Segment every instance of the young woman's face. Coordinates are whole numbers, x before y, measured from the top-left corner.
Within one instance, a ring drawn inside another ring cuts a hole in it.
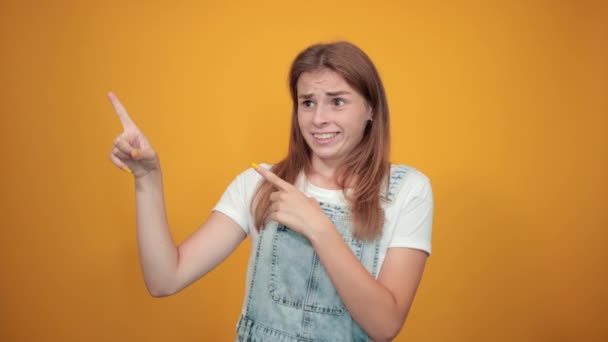
[[[299,127],[305,140],[312,152],[312,159],[313,165],[320,161],[328,165],[337,166],[344,157],[348,155],[361,140],[368,120],[371,118],[371,111],[365,99],[357,92],[337,73],[327,68],[315,71],[302,73],[297,82],[298,106],[297,114]]]

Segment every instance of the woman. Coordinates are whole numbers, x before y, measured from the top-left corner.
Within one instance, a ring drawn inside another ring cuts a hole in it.
[[[113,94],[109,95],[125,131],[116,139],[110,157],[115,166],[133,173],[136,185],[137,229],[141,262],[146,285],[153,296],[166,296],[176,293],[211,270],[226,258],[248,234],[253,241],[248,270],[246,295],[237,329],[238,341],[389,341],[399,333],[412,303],[430,250],[433,203],[431,186],[427,177],[412,167],[389,164],[389,113],[383,85],[371,60],[358,47],[346,42],[312,45],[297,56],[290,69],[289,82],[293,105],[289,151],[287,157],[278,164],[257,166],[245,171],[232,182],[204,224],[178,248],[173,243],[165,215],[160,164],[156,153]]]

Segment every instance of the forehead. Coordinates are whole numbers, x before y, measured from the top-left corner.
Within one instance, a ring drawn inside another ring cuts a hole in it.
[[[329,92],[340,90],[353,90],[351,86],[346,82],[342,76],[332,70],[326,68],[303,73],[298,77],[297,86],[298,93]]]

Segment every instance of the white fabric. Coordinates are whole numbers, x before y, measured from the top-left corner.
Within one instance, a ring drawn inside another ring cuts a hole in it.
[[[393,201],[384,207],[385,211],[385,223],[381,240],[378,264],[380,271],[388,248],[401,247],[419,249],[431,254],[431,244],[433,213],[433,196],[430,181],[422,172],[410,167]],[[236,177],[228,187],[213,210],[221,212],[235,221],[251,238],[251,250],[248,268],[246,298],[251,277],[252,267],[255,263],[255,248],[259,232],[254,228],[254,222],[250,210],[250,203],[258,183],[263,178],[252,168],[246,170]],[[320,202],[324,202],[342,206],[346,205],[342,190],[327,190],[315,186],[302,177],[297,183],[298,188],[307,195],[316,199]],[[271,165],[263,164],[261,166],[268,169]]]

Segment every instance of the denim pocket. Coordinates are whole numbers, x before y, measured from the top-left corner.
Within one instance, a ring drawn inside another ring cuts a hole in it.
[[[269,285],[270,294],[274,301],[280,304],[319,313],[338,315],[342,314],[345,310],[344,306],[323,266],[308,239],[283,225],[279,225],[273,237],[271,275]],[[362,243],[343,234],[344,239],[356,257],[360,260],[362,252]],[[342,226],[338,230],[343,231]]]

